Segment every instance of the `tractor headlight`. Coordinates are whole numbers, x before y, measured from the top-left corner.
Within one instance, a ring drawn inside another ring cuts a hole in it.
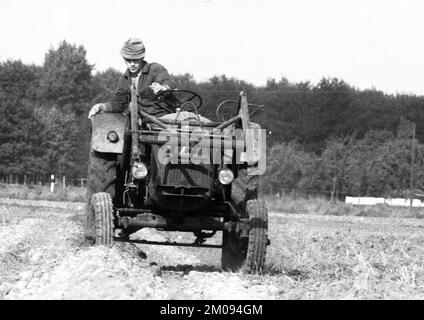
[[[218,172],[218,179],[221,184],[226,185],[230,184],[234,179],[234,174],[230,169],[226,168],[223,169]]]
[[[141,162],[134,162],[132,169],[132,176],[136,179],[142,179],[146,177],[148,173],[148,170],[145,164]]]
[[[114,143],[118,142],[119,138],[117,133],[114,131],[109,131],[107,134],[107,138],[110,142]]]

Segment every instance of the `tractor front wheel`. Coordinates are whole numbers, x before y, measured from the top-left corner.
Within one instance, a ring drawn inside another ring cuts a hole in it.
[[[111,197],[109,193],[101,192],[92,195],[87,216],[85,231],[86,238],[94,240],[95,245],[102,245],[111,246],[113,241],[114,229],[113,206]]]
[[[263,269],[265,262],[266,248],[268,244],[268,215],[266,206],[264,200],[255,199],[247,201],[245,215],[248,219],[249,225],[248,237],[241,237],[240,233],[234,232],[223,231],[222,264],[222,268],[234,271],[242,270],[246,272],[259,272]]]
[[[268,215],[265,201],[256,199],[247,201],[246,210],[248,214],[249,222],[249,232],[246,259],[243,266],[246,272],[257,272],[263,269],[265,262],[266,248],[268,244]]]

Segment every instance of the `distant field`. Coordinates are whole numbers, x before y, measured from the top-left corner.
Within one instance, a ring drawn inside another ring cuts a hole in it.
[[[369,205],[368,206],[347,204],[341,201],[331,201],[323,197],[307,197],[303,198],[286,195],[288,196],[276,197],[264,196],[269,210],[287,213],[306,214],[331,215],[342,216],[383,217],[408,218],[424,218],[424,208],[395,207],[383,204]]]
[[[424,218],[424,208],[394,207],[382,204],[371,206],[356,206],[339,201],[332,202],[323,197],[296,197],[289,195],[284,195],[281,197],[264,196],[269,210],[287,213],[299,214],[338,215],[359,216],[380,217],[417,218]],[[69,201],[70,202],[86,202],[86,189],[78,187],[70,186],[63,189],[59,186],[55,187],[55,192],[51,193],[48,186],[7,184],[0,184],[0,198],[9,198],[27,200]]]
[[[10,198],[26,200],[39,200],[58,201],[81,202],[85,202],[86,196],[86,190],[79,187],[69,186],[64,189],[60,187],[56,187],[53,193],[50,192],[49,186],[29,185],[7,184],[0,184],[0,197],[5,198]]]

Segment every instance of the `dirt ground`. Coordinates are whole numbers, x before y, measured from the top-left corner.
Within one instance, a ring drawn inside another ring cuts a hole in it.
[[[162,246],[135,245],[117,242],[111,249],[101,246],[92,246],[83,239],[84,204],[40,201],[10,200],[2,199],[0,204],[0,296],[4,299],[268,299],[276,297],[277,289],[269,285],[256,284],[240,274],[220,272],[220,249],[198,249]],[[175,233],[160,233],[154,230],[143,230],[133,236],[158,241],[169,239],[180,240],[181,234]]]
[[[220,249],[212,249],[141,245],[117,243],[111,248],[90,245],[83,238],[84,204],[80,203],[0,199],[0,299],[242,299],[382,299],[393,298],[397,299],[424,298],[424,253],[423,220],[282,214],[272,213],[270,217],[270,234],[271,244],[268,248],[266,268],[262,274],[248,275],[240,273],[223,272],[220,267]],[[134,234],[133,238],[156,240],[195,241],[191,234],[162,232],[146,229]],[[218,234],[206,243],[221,243]]]

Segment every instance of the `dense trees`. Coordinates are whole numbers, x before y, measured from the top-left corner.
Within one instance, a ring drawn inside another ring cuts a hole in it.
[[[46,176],[53,173],[57,175],[66,175],[70,178],[85,175],[86,161],[86,152],[82,149],[87,149],[88,121],[83,121],[86,116],[86,111],[95,92],[91,73],[93,68],[86,61],[84,48],[69,44],[63,41],[57,49],[50,49],[46,55],[43,67],[28,66],[19,61],[8,61],[0,65],[0,81],[2,98],[0,102],[1,119],[0,154],[0,174],[21,174]]]
[[[18,173],[27,170],[39,170],[38,164],[32,163],[31,160],[37,159],[40,154],[39,145],[43,139],[37,134],[40,126],[40,120],[34,116],[33,109],[36,102],[36,90],[40,74],[40,68],[32,65],[28,67],[19,61],[8,61],[0,65],[0,170],[0,174]]]
[[[412,123],[402,119],[395,133],[385,130],[369,130],[363,139],[359,139],[353,134],[344,138],[331,138],[326,141],[326,145],[322,153],[306,152],[300,144],[295,142],[276,144],[270,150],[268,155],[267,168],[263,183],[264,192],[279,192],[289,190],[298,190],[307,194],[316,193],[338,196],[375,196],[400,197],[409,195],[410,187],[410,178],[412,161],[411,156],[411,144],[415,143],[414,178],[414,186],[413,191],[424,190],[424,162],[423,155],[424,145],[415,140],[411,140]]]
[[[309,82],[292,83],[287,79],[269,79],[265,86],[259,87],[243,81],[221,75],[202,82],[195,81],[192,74],[173,75],[177,87],[198,92],[204,100],[203,115],[214,119],[216,106],[225,99],[237,99],[241,90],[247,92],[249,103],[265,104],[266,108],[254,115],[253,119],[272,133],[267,136],[268,152],[268,169],[264,185],[265,191],[276,191],[286,188],[366,195],[401,193],[409,189],[409,173],[411,162],[411,122],[416,123],[415,174],[416,187],[422,189],[422,155],[424,135],[424,97],[409,95],[388,95],[374,89],[359,90],[337,78],[325,78],[315,85]],[[8,61],[0,63],[0,176],[12,173],[67,175],[71,180],[85,176],[90,132],[90,123],[86,118],[89,108],[95,103],[110,100],[121,72],[111,69],[93,74],[93,66],[87,62],[85,48],[62,41],[57,48],[51,48],[46,54],[43,66],[26,65],[19,61]]]
[[[89,65],[86,59],[86,50],[81,46],[77,47],[62,40],[57,49],[51,48],[45,56],[42,74],[40,81],[40,89],[39,93],[43,102],[58,107],[60,110],[73,113],[77,115],[85,112],[87,108],[87,102],[93,98],[94,94],[94,87],[92,75],[93,66]]]

